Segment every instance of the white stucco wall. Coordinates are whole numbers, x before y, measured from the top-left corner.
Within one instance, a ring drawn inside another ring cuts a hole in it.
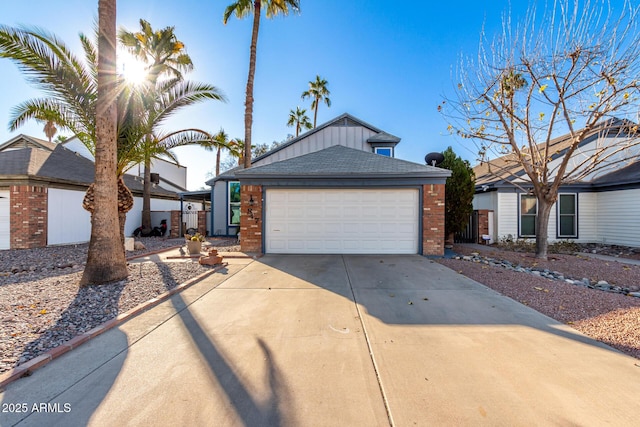
[[[81,191],[48,188],[48,226],[47,245],[83,243],[89,241],[91,232],[91,215],[81,207],[85,192]],[[152,218],[152,226],[158,226],[161,219],[166,218],[170,227],[170,216],[168,211],[180,209],[180,202],[176,201],[152,198],[151,202]],[[134,207],[128,212],[125,227],[125,235],[130,236],[136,228],[140,226],[142,218],[142,197],[134,197]],[[166,216],[158,211],[167,211]]]
[[[0,250],[10,249],[10,191],[2,189],[0,192]]]
[[[91,218],[90,213],[82,208],[82,203],[85,193],[84,191],[79,191],[50,188],[48,190],[48,208],[47,245],[69,244],[88,242],[91,234]]]

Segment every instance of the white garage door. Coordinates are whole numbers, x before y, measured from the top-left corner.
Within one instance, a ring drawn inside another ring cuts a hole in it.
[[[0,191],[0,250],[10,249],[10,200],[9,191]]]
[[[265,227],[265,249],[267,253],[317,253],[336,254],[340,253],[361,254],[413,254],[418,253],[419,193],[416,189],[268,189],[265,194],[266,198]]]

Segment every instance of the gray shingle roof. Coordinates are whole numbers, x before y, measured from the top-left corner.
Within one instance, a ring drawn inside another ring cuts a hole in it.
[[[595,186],[624,185],[625,184],[640,184],[640,161],[636,161],[628,166],[622,168],[595,179],[591,183]]]
[[[281,177],[299,177],[303,178],[326,177],[334,178],[363,177],[374,177],[378,178],[393,177],[410,177],[445,178],[450,176],[450,171],[443,169],[387,157],[356,149],[335,145],[319,151],[281,161],[236,172],[236,176],[240,178]]]
[[[58,144],[51,152],[42,149],[28,148],[0,152],[0,179],[31,178],[37,178],[53,182],[76,185],[85,187],[94,181],[95,168],[93,162]],[[130,175],[124,175],[125,184],[133,193],[142,193],[143,187],[143,182]],[[176,193],[157,186],[151,189],[152,195],[178,197]]]
[[[372,143],[392,143],[396,144],[400,142],[400,138],[385,132],[381,132],[367,139],[367,142]]]

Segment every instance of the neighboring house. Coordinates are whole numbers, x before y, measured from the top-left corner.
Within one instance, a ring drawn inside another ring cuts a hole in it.
[[[601,243],[640,247],[640,156],[640,144],[626,149],[618,155],[612,156],[596,172],[579,174],[571,182],[560,187],[558,199],[551,212],[548,229],[548,241],[570,240],[580,243]],[[510,160],[510,154],[475,167],[476,181],[476,192],[473,204],[475,209],[487,223],[479,225],[481,234],[487,234],[493,242],[506,237],[517,238],[534,238],[537,203],[535,196],[526,193],[531,187],[522,166]],[[572,166],[588,160],[600,149],[612,151],[622,141],[617,132],[595,132],[584,141],[575,152],[570,160]],[[548,167],[553,172],[569,146],[568,134],[550,141],[553,155]],[[629,160],[621,161],[623,155]]]
[[[240,230],[242,251],[266,253],[298,253],[411,254],[442,255],[444,251],[444,190],[446,178],[451,174],[447,170],[394,158],[395,147],[401,140],[348,114],[344,114],[299,136],[256,158],[249,169],[236,168],[208,181],[211,188],[213,233],[219,235],[236,235]]]
[[[90,214],[82,208],[82,201],[87,188],[94,179],[94,165],[92,161],[60,144],[56,144],[24,135],[19,135],[0,146],[0,249],[12,249],[42,247],[50,245],[86,242],[90,239]],[[163,217],[152,218],[158,225],[161,219],[170,219],[167,212],[180,210],[179,194],[158,185],[153,185],[151,211],[162,211]],[[134,207],[127,215],[124,235],[129,235],[141,224],[142,196],[142,178],[125,174],[124,181],[134,195]]]
[[[152,161],[152,182],[166,189],[177,192],[185,192],[187,187],[187,168],[167,160],[153,158]],[[60,143],[66,148],[77,153],[93,162],[94,157],[82,142],[76,137],[72,137]],[[125,172],[130,175],[144,178],[144,164],[136,164]]]

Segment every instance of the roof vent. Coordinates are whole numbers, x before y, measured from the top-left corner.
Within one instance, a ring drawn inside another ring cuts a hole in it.
[[[155,184],[159,184],[160,178],[160,177],[159,173],[151,173],[150,175],[150,179],[151,183]]]

